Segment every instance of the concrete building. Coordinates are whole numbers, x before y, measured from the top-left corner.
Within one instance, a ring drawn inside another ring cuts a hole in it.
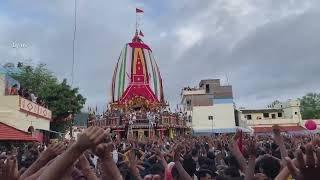
[[[213,133],[234,132],[236,127],[235,112],[232,89],[232,85],[221,85],[220,80],[218,79],[209,79],[205,80],[201,80],[198,87],[193,88],[187,87],[183,88],[181,94],[181,104],[183,108],[183,111],[186,117],[188,125],[192,127],[194,134],[209,134]]]
[[[41,131],[50,131],[51,112],[50,110],[31,101],[17,95],[13,95],[9,93],[11,87],[15,84],[20,84],[13,79],[6,73],[5,69],[0,69],[0,121],[1,125],[6,126],[10,126],[10,130],[14,129],[18,132],[18,134],[31,132],[29,131],[35,132],[34,137],[41,141],[43,135]],[[0,137],[0,140],[5,140],[5,137]],[[10,132],[14,134],[16,132]]]
[[[241,109],[237,110],[239,119],[239,123],[241,127],[249,128],[252,132],[257,133],[267,133],[272,132],[272,126],[277,125],[281,126],[282,130],[287,132],[291,132],[304,131],[302,118],[300,111],[300,104],[299,100],[289,100],[285,102],[276,102],[270,105],[266,108],[256,109]]]

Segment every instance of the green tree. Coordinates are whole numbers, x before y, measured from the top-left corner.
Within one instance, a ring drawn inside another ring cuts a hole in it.
[[[78,91],[78,88],[73,88],[67,84],[67,80],[65,79],[61,82],[47,69],[45,64],[40,64],[36,67],[28,66],[24,66],[20,67],[19,73],[12,74],[12,77],[19,81],[22,87],[30,90],[44,101],[48,106],[52,113],[53,120],[51,124],[51,129],[56,131],[63,132],[67,129],[71,122],[66,120],[70,114],[76,114],[80,112],[84,105],[86,100]]]
[[[301,107],[302,118],[305,119],[320,119],[320,92],[319,94],[315,93],[308,93],[300,99]]]

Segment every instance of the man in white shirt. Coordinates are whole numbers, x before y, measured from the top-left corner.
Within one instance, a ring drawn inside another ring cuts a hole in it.
[[[37,97],[35,96],[33,92],[31,92],[30,95],[32,102],[36,103],[35,102],[37,101]]]

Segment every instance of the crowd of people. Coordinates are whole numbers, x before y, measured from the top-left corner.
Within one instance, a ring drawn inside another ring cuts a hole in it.
[[[25,87],[20,87],[16,84],[14,84],[14,85],[7,89],[7,95],[18,95],[33,102],[38,104],[39,105],[43,106],[47,108],[47,106],[43,100],[39,97],[30,89],[24,88]]]
[[[299,180],[308,180],[319,179],[320,171],[320,141],[316,135],[284,135],[280,133],[280,128],[275,126],[273,130],[273,136],[264,135],[256,136],[245,134],[239,131],[233,135],[227,134],[222,134],[212,137],[205,137],[181,136],[173,139],[165,138],[159,138],[138,140],[132,138],[122,139],[112,136],[109,129],[105,130],[99,127],[90,127],[84,130],[75,140],[53,143],[47,146],[36,143],[27,144],[19,147],[10,147],[6,149],[1,145],[0,166],[0,180],[31,180],[35,179],[46,180],[70,179],[93,180],[101,179],[116,180],[201,180],[234,180],[238,179],[251,180],[267,180],[271,179],[282,180],[294,179]]]
[[[18,91],[17,89],[17,94],[10,94],[13,95],[18,95],[33,102],[38,104],[39,105],[47,108],[47,106],[45,102],[39,97],[36,96],[34,92],[30,89],[25,88],[21,87],[20,87]]]

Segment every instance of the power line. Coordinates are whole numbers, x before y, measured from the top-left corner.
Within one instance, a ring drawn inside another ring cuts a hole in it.
[[[71,86],[73,86],[74,78],[74,72],[75,56],[75,42],[76,38],[77,24],[77,0],[74,0],[74,24],[73,39],[73,44],[72,59],[72,65],[71,80]]]

